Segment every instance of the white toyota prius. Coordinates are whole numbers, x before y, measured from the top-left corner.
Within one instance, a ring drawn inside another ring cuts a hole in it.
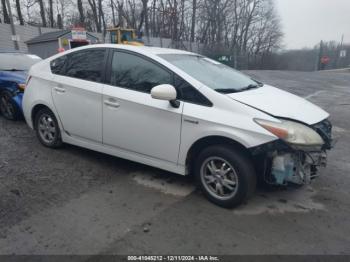
[[[239,205],[253,193],[258,179],[272,185],[286,185],[291,183],[301,185],[308,183],[317,176],[318,167],[326,165],[326,151],[332,148],[331,125],[328,119],[329,114],[306,100],[271,86],[259,82],[229,67],[201,55],[184,51],[161,48],[103,44],[86,46],[55,55],[33,66],[30,70],[23,102],[24,115],[28,125],[35,130],[38,138],[44,146],[55,148],[67,143],[138,162],[183,175],[193,174],[200,188],[209,200],[223,207],[233,207]]]

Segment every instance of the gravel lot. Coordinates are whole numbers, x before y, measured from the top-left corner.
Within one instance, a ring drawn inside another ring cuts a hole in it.
[[[311,185],[300,189],[294,189],[266,191],[260,188],[253,199],[246,205],[234,210],[225,210],[209,203],[193,186],[191,179],[128,161],[68,145],[58,151],[42,147],[31,130],[22,122],[9,122],[0,117],[0,254],[202,254],[350,254],[350,158],[350,73],[310,73],[271,71],[248,71],[255,78],[302,96],[319,105],[329,112],[334,125],[334,135],[339,139],[335,148],[329,155],[329,166],[321,172],[322,176]]]

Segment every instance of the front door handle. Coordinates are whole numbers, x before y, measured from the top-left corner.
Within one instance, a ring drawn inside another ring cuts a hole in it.
[[[54,87],[54,90],[59,93],[65,93],[66,91],[64,88],[60,87]]]
[[[110,107],[117,108],[121,105],[114,99],[108,99],[104,101],[104,104]]]

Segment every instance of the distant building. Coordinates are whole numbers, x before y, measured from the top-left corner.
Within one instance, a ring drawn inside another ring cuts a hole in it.
[[[68,50],[77,47],[91,44],[95,44],[99,42],[99,38],[81,28],[77,28],[75,29],[58,31],[46,33],[40,35],[29,40],[25,42],[27,45],[29,53],[35,54],[44,59],[58,53],[62,48]]]

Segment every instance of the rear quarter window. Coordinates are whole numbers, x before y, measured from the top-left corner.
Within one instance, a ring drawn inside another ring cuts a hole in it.
[[[64,69],[67,58],[66,54],[65,56],[62,56],[51,61],[50,64],[51,71],[53,74],[64,75]]]

